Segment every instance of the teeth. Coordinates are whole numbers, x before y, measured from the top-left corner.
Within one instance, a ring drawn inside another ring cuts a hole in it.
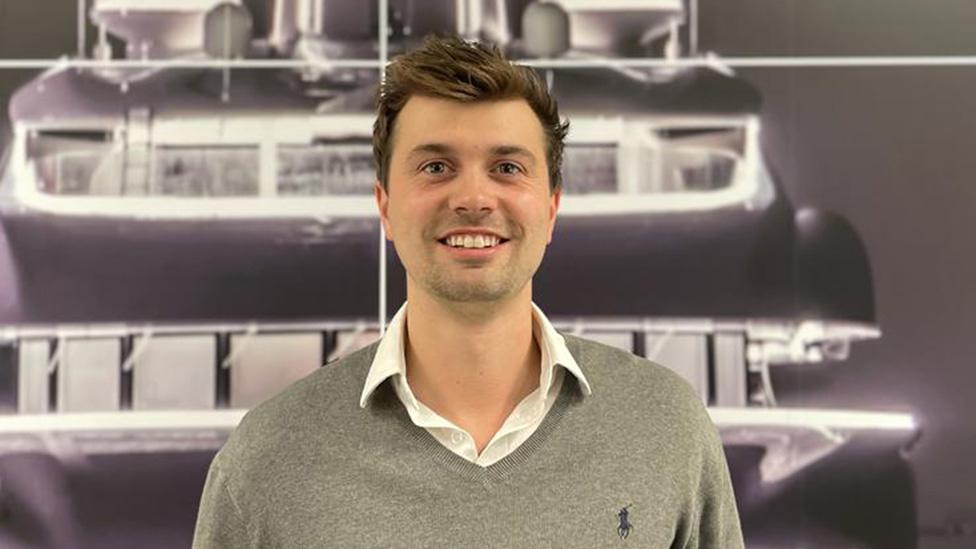
[[[498,237],[491,235],[453,235],[446,238],[446,243],[450,246],[454,247],[473,248],[481,248],[496,246],[500,241]]]

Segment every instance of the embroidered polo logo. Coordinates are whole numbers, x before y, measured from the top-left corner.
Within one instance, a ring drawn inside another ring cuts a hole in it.
[[[629,513],[628,508],[633,505],[631,504],[620,509],[617,514],[619,520],[619,524],[617,528],[617,533],[621,539],[626,539],[629,535],[633,527],[629,520]]]

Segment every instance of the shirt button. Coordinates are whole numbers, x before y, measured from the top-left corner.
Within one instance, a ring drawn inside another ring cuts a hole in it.
[[[451,440],[455,445],[459,445],[463,442],[464,438],[463,434],[459,432],[454,432],[451,436]]]

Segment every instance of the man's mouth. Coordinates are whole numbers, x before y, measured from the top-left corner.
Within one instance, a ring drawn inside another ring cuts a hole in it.
[[[473,249],[493,248],[505,243],[509,240],[498,236],[485,234],[457,234],[448,236],[439,240],[440,243],[452,248]]]

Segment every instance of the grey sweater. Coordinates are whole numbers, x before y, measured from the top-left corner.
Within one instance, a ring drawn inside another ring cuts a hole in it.
[[[689,386],[673,372],[626,352],[602,344],[566,335],[567,344],[594,390],[584,397],[575,378],[567,376],[559,398],[535,433],[513,453],[487,468],[468,462],[441,445],[427,431],[413,424],[387,381],[377,389],[365,410],[357,404],[377,344],[373,344],[317,371],[248,413],[211,465],[198,516],[194,548],[305,547],[541,547],[741,548],[743,541],[722,446],[705,410]]]

